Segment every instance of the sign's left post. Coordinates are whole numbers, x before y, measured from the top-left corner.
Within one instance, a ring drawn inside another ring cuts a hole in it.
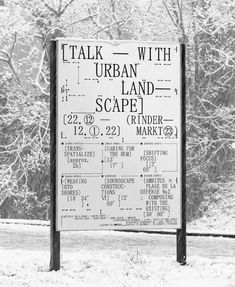
[[[57,71],[56,66],[57,58],[56,60],[57,54],[57,41],[51,41],[50,44],[50,271],[56,271],[60,269],[60,231],[56,231],[56,159],[57,155],[56,144],[56,134],[57,113],[56,109],[57,93]]]

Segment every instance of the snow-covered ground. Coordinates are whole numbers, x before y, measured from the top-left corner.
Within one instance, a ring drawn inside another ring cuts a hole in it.
[[[150,286],[161,287],[176,287],[180,286],[195,287],[205,286],[212,287],[235,287],[235,260],[234,245],[234,239],[221,239],[195,238],[193,242],[201,249],[208,248],[211,239],[216,251],[221,245],[232,251],[229,256],[216,256],[219,252],[215,252],[215,256],[209,258],[204,252],[197,253],[195,247],[191,249],[187,258],[187,265],[182,266],[175,261],[175,256],[167,254],[163,257],[164,252],[149,252],[148,250],[155,249],[154,245],[161,245],[160,249],[166,250],[171,248],[170,241],[175,242],[175,236],[166,236],[138,233],[126,233],[110,231],[92,232],[92,231],[76,233],[72,232],[63,235],[61,258],[61,270],[56,272],[49,272],[49,227],[11,224],[0,224],[1,247],[0,252],[0,286],[29,287],[58,286],[95,287],[125,287],[146,287]],[[189,238],[189,246],[192,245],[193,238]],[[203,254],[198,257],[194,254]],[[119,244],[114,244],[115,239]],[[41,246],[37,242],[42,242]]]
[[[49,252],[17,250],[6,250],[0,249],[1,258],[0,265],[0,286],[15,286],[13,287],[28,286],[32,287],[43,286],[72,286],[81,287],[85,286],[104,287],[122,287],[126,286],[135,287],[161,286],[174,287],[180,286],[195,287],[205,286],[212,287],[235,287],[235,274],[234,270],[235,262],[235,258],[223,259],[209,259],[195,256],[188,258],[188,262],[186,266],[182,266],[175,262],[175,258],[170,257],[164,258],[143,255],[139,252],[126,252],[119,250],[114,250],[109,252],[87,251],[80,251],[72,253],[62,253],[62,267],[60,271],[54,272],[48,272],[48,264]]]
[[[211,198],[205,198],[205,204],[207,205],[207,209],[202,217],[198,219],[194,220],[187,225],[187,229],[191,231],[191,230],[199,232],[216,233],[235,234],[235,181],[231,181],[231,182],[216,184],[216,186],[209,196]]]

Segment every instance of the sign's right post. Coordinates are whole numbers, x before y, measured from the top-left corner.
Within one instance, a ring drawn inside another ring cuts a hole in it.
[[[182,146],[181,163],[181,179],[182,177],[181,184],[182,184],[181,189],[181,222],[182,224],[180,229],[177,229],[177,261],[183,265],[187,264],[186,263],[186,115],[186,80],[185,65],[186,53],[184,44],[181,44],[181,114],[181,123],[182,135],[181,142],[182,140],[181,148]]]

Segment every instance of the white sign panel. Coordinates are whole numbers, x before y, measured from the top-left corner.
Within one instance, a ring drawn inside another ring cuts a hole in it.
[[[139,229],[180,228],[181,170],[181,75],[180,45],[151,42],[133,42],[83,41],[75,39],[57,39],[57,46],[57,210],[57,230],[118,229]]]

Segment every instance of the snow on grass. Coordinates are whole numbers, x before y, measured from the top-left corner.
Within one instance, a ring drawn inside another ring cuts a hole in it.
[[[235,257],[224,257],[216,258],[216,251],[213,258],[207,258],[199,256],[188,256],[187,261],[187,265],[183,266],[176,262],[174,256],[159,257],[159,251],[147,253],[140,243],[153,244],[150,248],[154,251],[153,237],[156,244],[155,235],[140,233],[139,234],[110,231],[82,231],[77,235],[71,232],[66,232],[63,237],[73,237],[73,246],[76,252],[72,252],[72,249],[65,252],[62,247],[61,262],[61,270],[57,272],[49,272],[49,240],[46,244],[44,251],[40,250],[36,251],[22,249],[14,249],[14,240],[17,240],[17,234],[34,234],[31,239],[32,244],[35,248],[37,238],[45,238],[45,234],[49,236],[49,226],[37,226],[31,225],[9,224],[0,224],[0,232],[12,231],[4,246],[11,249],[0,248],[0,286],[6,287],[10,286],[17,287],[65,287],[81,287],[179,287],[177,286],[198,287],[204,286],[213,287],[235,287],[235,274],[234,270],[235,262]],[[203,244],[207,249],[211,248],[210,244],[211,239],[201,237],[196,246],[204,250],[200,244]],[[82,240],[87,244],[86,249],[76,248],[76,241],[79,246],[79,239]],[[227,246],[230,239],[217,238],[215,241]],[[109,246],[111,240],[116,240],[119,239],[119,246],[122,250],[116,248],[116,245]],[[194,254],[194,250],[195,246],[190,242],[194,239],[188,239],[191,250],[189,253]],[[136,241],[136,245],[128,245],[129,240]],[[104,248],[98,244],[104,240]],[[84,241],[85,235],[87,236],[90,242]],[[138,250],[138,244],[140,244],[142,251]],[[205,253],[196,253],[205,256]],[[161,239],[166,240],[167,236]],[[12,232],[16,234],[12,237]],[[216,244],[214,248],[218,248]]]
[[[152,256],[145,256],[138,252],[127,252],[118,250],[101,252],[95,251],[80,251],[72,253],[62,253],[61,271],[54,272],[49,272],[49,252],[16,250],[8,250],[0,249],[1,260],[0,261],[0,286],[28,286],[33,287],[54,286],[58,287],[63,286],[90,287],[145,287],[152,286],[159,287],[163,286],[172,287],[182,286],[193,287],[207,286],[216,287],[235,287],[235,275],[234,270],[235,262],[235,258],[219,259],[208,259],[200,257],[189,257],[187,265],[182,266],[172,257],[161,258]]]
[[[208,205],[207,210],[202,217],[195,220],[187,224],[188,231],[189,230],[200,232],[231,234],[235,234],[235,180],[230,182],[222,182],[218,184],[214,184],[216,188],[211,192],[210,198],[207,198],[206,204]]]

